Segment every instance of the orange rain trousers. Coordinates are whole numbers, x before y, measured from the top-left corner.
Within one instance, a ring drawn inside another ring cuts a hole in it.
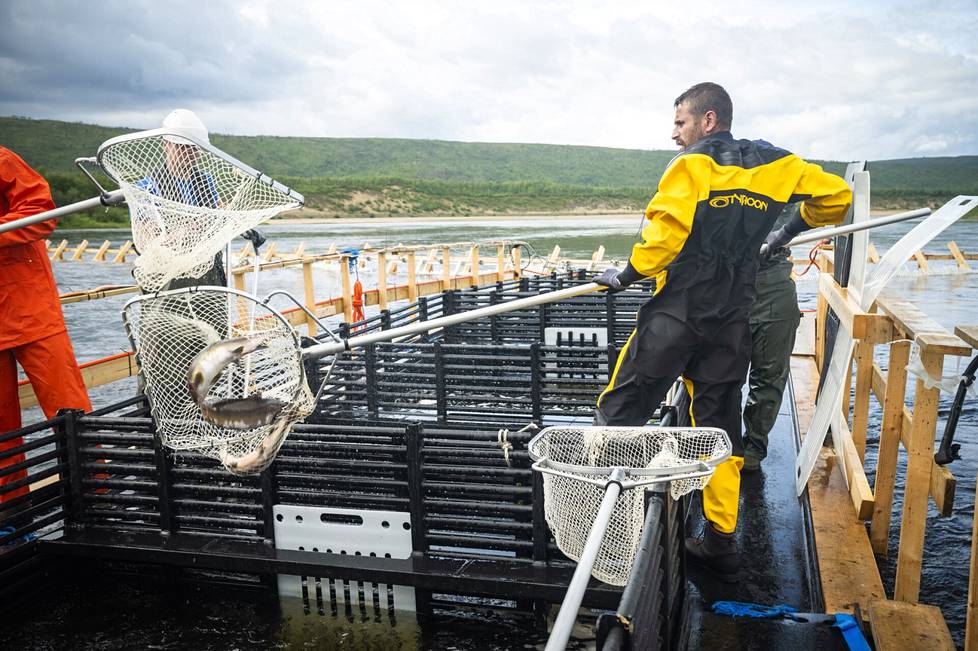
[[[22,426],[18,392],[16,362],[24,369],[46,417],[51,418],[62,408],[73,408],[91,412],[91,404],[66,331],[13,349],[0,351],[0,433],[18,429]],[[3,493],[5,485],[27,477],[26,470],[19,470],[0,478],[0,504],[27,493],[27,487],[18,488],[8,493]],[[6,467],[25,461],[24,454],[17,454],[0,460],[0,474]],[[10,441],[0,442],[0,457],[8,450],[23,444],[22,437],[16,437]]]
[[[20,428],[21,420],[17,383],[16,363],[20,363],[30,380],[44,412],[50,418],[61,408],[80,408],[90,412],[91,407],[65,327],[56,285],[43,241],[54,229],[57,222],[50,220],[32,226],[0,234],[0,434]],[[11,150],[0,147],[0,224],[55,208],[47,182]],[[26,486],[5,494],[4,485],[26,478],[26,470],[19,470],[3,476],[4,468],[25,461],[22,453],[4,457],[5,452],[24,443],[19,436],[0,443],[0,504],[27,493]]]

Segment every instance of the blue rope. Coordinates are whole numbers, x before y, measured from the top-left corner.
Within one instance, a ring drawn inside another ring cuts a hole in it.
[[[717,601],[712,604],[712,611],[718,614],[737,617],[768,618],[791,617],[798,612],[796,608],[787,605],[765,606],[753,603],[732,601]]]
[[[349,255],[348,264],[351,272],[356,272],[358,278],[358,269],[356,265],[360,250],[354,247],[348,247],[339,250],[339,253]]]
[[[1,546],[9,546],[21,542],[29,542],[36,539],[35,533],[28,533],[20,537],[4,542]],[[8,536],[14,533],[17,530],[12,526],[8,526],[6,527],[0,528],[0,538]]]
[[[795,620],[795,615],[798,611],[793,607],[786,605],[765,606],[753,603],[732,601],[717,601],[712,604],[713,613],[736,617],[761,618],[785,618]],[[871,651],[870,647],[863,634],[860,626],[852,615],[841,613],[835,615],[835,622],[832,626],[839,629],[847,646],[850,651]]]

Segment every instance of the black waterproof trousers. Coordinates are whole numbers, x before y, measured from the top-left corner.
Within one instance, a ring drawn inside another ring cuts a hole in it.
[[[743,444],[741,434],[741,390],[746,377],[751,346],[749,322],[746,313],[741,318],[691,322],[682,320],[666,311],[655,309],[655,298],[640,310],[636,328],[620,353],[608,387],[599,396],[595,413],[595,425],[643,426],[648,422],[678,377],[682,377],[690,397],[690,417],[694,426],[720,428],[727,432],[734,451],[730,459],[719,466],[703,493],[704,514],[720,532],[729,533],[736,529],[739,495],[740,473],[743,463]]]

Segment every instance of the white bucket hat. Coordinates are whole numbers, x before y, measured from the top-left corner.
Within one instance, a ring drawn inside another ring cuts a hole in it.
[[[176,135],[163,135],[165,140],[180,144],[194,144],[191,140],[181,138],[180,135],[186,135],[206,144],[210,144],[207,129],[199,118],[192,111],[185,109],[177,109],[169,113],[163,121],[162,127],[171,131]]]

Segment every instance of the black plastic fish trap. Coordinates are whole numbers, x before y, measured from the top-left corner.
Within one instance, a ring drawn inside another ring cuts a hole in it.
[[[85,416],[71,412],[32,430],[40,439],[28,443],[32,483],[43,477],[54,483],[29,495],[31,523],[6,539],[34,530],[45,535],[42,540],[15,546],[16,554],[0,550],[0,578],[36,579],[51,559],[96,559],[117,566],[155,565],[188,576],[254,585],[256,576],[293,575],[359,585],[389,584],[415,587],[419,612],[425,611],[433,596],[472,595],[535,610],[561,601],[575,566],[556,548],[544,518],[542,482],[524,449],[533,433],[517,431],[528,423],[588,418],[649,289],[643,287],[611,296],[591,294],[542,309],[495,317],[394,343],[379,344],[342,356],[314,415],[293,430],[272,467],[249,479],[228,475],[215,460],[160,447],[144,401],[139,397]],[[276,549],[274,509],[281,505],[408,512],[412,554],[404,559],[354,555],[345,549]],[[585,281],[552,276],[436,295],[343,329],[343,333],[382,329]],[[610,609],[619,603],[620,589],[593,582],[583,604]],[[679,547],[671,542],[662,571],[669,577],[683,576]],[[670,592],[661,602],[675,604],[680,597]],[[551,346],[545,342],[551,328],[558,330]],[[597,330],[604,331],[607,345],[599,345]]]
[[[596,397],[605,387],[620,350],[631,333],[639,306],[648,300],[651,285],[647,283],[622,293],[587,295],[536,308],[497,315],[455,325],[408,340],[374,344],[339,356],[312,420],[318,422],[331,418],[389,418],[410,417],[442,423],[465,422],[501,423],[526,418],[539,423],[548,418],[590,418]],[[523,279],[490,287],[449,291],[393,312],[386,312],[341,330],[341,336],[386,329],[410,322],[424,311],[428,318],[459,313],[585,282],[584,276]],[[315,385],[319,384],[328,365],[313,362],[306,368]]]

